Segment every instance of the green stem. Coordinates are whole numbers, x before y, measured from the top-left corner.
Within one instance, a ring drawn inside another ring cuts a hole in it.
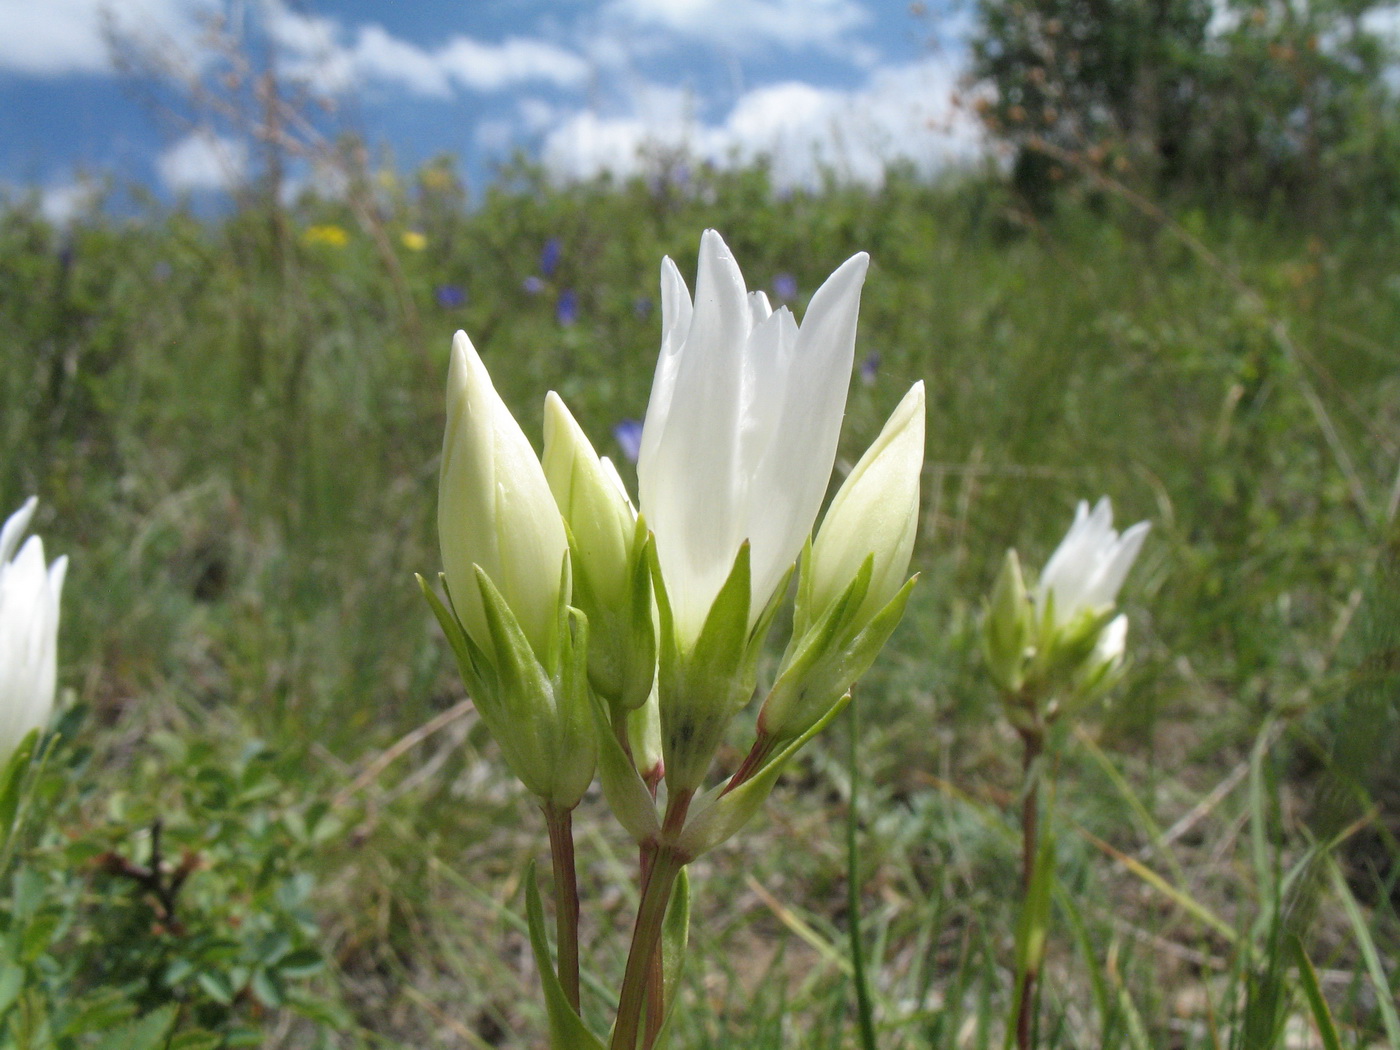
[[[555,894],[558,976],[567,998],[576,1013],[580,1012],[580,989],[578,933],[579,921],[579,901],[572,830],[572,810],[560,810],[546,804],[544,811],[550,842]]]
[[[670,847],[659,847],[655,853],[645,880],[620,994],[618,1014],[610,1046],[612,1050],[636,1050],[643,1009],[647,999],[648,976],[659,947],[665,914],[675,882],[685,860]]]
[[[1037,859],[1039,830],[1038,775],[1035,766],[1043,750],[1043,734],[1037,730],[1022,730],[1024,791],[1022,813],[1022,908],[1027,907]],[[1030,1050],[1033,1046],[1034,997],[1037,974],[1037,962],[1030,960],[1020,978],[1016,1030],[1018,1050]]]
[[[853,980],[857,1002],[857,1014],[862,1050],[877,1050],[872,1001],[864,960],[860,922],[860,898],[859,859],[857,839],[858,812],[857,807],[859,720],[857,704],[853,702],[848,705],[849,712],[848,731],[849,741],[848,752],[849,797],[846,827],[847,862],[848,918]]]

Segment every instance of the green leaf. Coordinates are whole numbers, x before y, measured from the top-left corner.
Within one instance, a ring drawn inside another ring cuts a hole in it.
[[[551,1050],[606,1050],[605,1045],[589,1031],[570,1005],[558,978],[550,952],[545,930],[543,908],[537,884],[534,861],[530,861],[525,877],[527,918],[531,944],[544,992],[549,1021]]]
[[[1327,862],[1334,888],[1350,921],[1369,976],[1374,986],[1378,1007],[1391,1046],[1400,1047],[1400,1021],[1395,1004],[1394,990],[1390,987],[1385,967],[1370,931],[1370,927],[1347,883],[1345,876],[1334,860],[1329,857]]]
[[[1329,1008],[1321,989],[1317,974],[1300,938],[1295,933],[1289,939],[1303,990],[1325,1050],[1341,1050],[1341,1041]]]
[[[94,1045],[94,1050],[154,1050],[165,1045],[176,1020],[176,1007],[168,1004],[133,1022],[110,1031]]]

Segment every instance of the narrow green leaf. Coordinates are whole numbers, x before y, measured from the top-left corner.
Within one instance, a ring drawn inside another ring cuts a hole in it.
[[[1400,1019],[1397,1015],[1394,990],[1390,987],[1386,972],[1370,931],[1370,926],[1361,911],[1360,906],[1352,893],[1340,868],[1331,857],[1327,862],[1334,887],[1352,926],[1376,994],[1377,1003],[1390,1045],[1400,1048]]]
[[[1330,1009],[1322,992],[1317,974],[1301,940],[1297,935],[1291,935],[1290,941],[1301,984],[1325,1050],[1341,1050],[1341,1042]]]
[[[555,970],[546,935],[542,903],[537,884],[534,861],[530,861],[525,877],[527,916],[531,944],[544,993],[549,1021],[551,1050],[606,1050],[605,1046],[586,1027],[570,1005]]]

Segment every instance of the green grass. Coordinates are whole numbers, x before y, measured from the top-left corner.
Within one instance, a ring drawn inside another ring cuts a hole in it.
[[[1181,221],[1234,275],[1111,199],[1068,204],[1053,218],[1033,222],[989,179],[933,187],[895,172],[885,189],[772,196],[761,172],[704,173],[685,191],[634,184],[552,188],[523,168],[506,173],[470,213],[422,189],[384,219],[402,277],[391,280],[368,235],[332,202],[200,223],[182,213],[86,222],[65,235],[20,210],[0,215],[0,507],[37,491],[47,549],[73,557],[64,606],[61,681],[86,708],[84,791],[54,806],[60,827],[95,836],[107,818],[104,783],[154,797],[193,770],[152,743],[169,732],[231,755],[256,737],[280,754],[275,813],[334,798],[343,831],[306,855],[329,966],[314,993],[355,1019],[318,1037],[330,1046],[536,1047],[545,1027],[522,922],[524,866],[546,852],[542,824],[470,714],[418,741],[372,777],[356,779],[383,750],[462,698],[456,672],[411,576],[436,571],[435,494],[448,340],[464,327],[526,431],[538,438],[544,391],[557,388],[603,452],[621,458],[609,428],[644,411],[659,337],[656,278],[663,253],[692,276],[701,228],[719,228],[755,288],[791,272],[805,299],[854,250],[871,252],[856,356],[880,354],[875,381],[853,385],[840,458],[852,464],[911,381],[928,381],[929,430],[918,588],[903,626],[863,685],[859,824],[864,941],[882,1047],[999,1046],[1011,997],[1018,860],[1013,815],[1020,755],[976,654],[977,611],[1007,546],[1039,565],[1065,530],[1076,499],[1111,495],[1120,524],[1149,517],[1154,530],[1124,593],[1134,667],[1112,700],[1063,751],[1055,818],[1059,880],[1041,1008],[1045,1047],[1266,1047],[1310,1026],[1321,995],[1343,1046],[1383,1046],[1394,1023],[1400,818],[1400,737],[1387,509],[1400,452],[1400,249],[1390,214],[1323,231],[1198,212]],[[844,744],[840,725],[798,761],[757,823],[693,869],[695,924],[676,1048],[856,1046],[855,997],[848,977]],[[578,814],[586,967],[598,990],[616,989],[635,900],[632,851],[594,798]],[[267,1045],[308,1046],[312,1022],[272,1010],[262,1018]],[[562,239],[561,268],[537,295],[523,289],[547,237]],[[298,231],[337,222],[351,233],[346,247],[304,244]],[[579,321],[560,325],[553,302],[565,287],[579,295]],[[600,1029],[611,1011],[585,984],[585,1015]],[[465,306],[440,307],[435,287],[463,287]],[[427,251],[399,248],[401,230],[423,229]],[[1315,967],[1298,978],[1294,937]]]

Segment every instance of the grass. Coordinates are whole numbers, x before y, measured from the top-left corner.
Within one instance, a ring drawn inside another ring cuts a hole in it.
[[[351,1020],[331,1027],[271,1009],[261,1020],[267,1045],[536,1047],[545,1028],[523,924],[522,875],[544,852],[543,826],[469,712],[370,770],[385,749],[461,700],[459,680],[411,576],[436,570],[435,486],[448,338],[466,328],[528,434],[539,435],[544,391],[557,388],[604,453],[620,458],[610,427],[644,412],[660,330],[655,277],[663,253],[692,275],[701,228],[721,229],[754,287],[792,273],[802,303],[852,251],[871,252],[857,355],[879,354],[872,382],[853,385],[840,461],[849,467],[911,381],[927,380],[930,406],[919,585],[904,624],[860,690],[859,896],[875,1028],[882,1047],[1000,1046],[1010,1002],[1018,864],[1014,822],[1019,752],[976,655],[977,610],[1007,546],[1039,565],[1063,532],[1076,499],[1111,494],[1120,523],[1150,518],[1154,530],[1124,594],[1134,664],[1126,682],[1064,749],[1054,809],[1059,883],[1041,1005],[1044,1047],[1323,1047],[1322,1000],[1342,1047],[1393,1043],[1400,869],[1400,713],[1396,706],[1392,487],[1400,454],[1400,297],[1394,215],[1316,231],[1234,213],[1187,212],[1181,226],[1227,268],[1112,198],[1070,202],[1047,220],[1024,216],[993,180],[930,186],[896,171],[880,193],[838,188],[774,198],[760,171],[699,173],[692,184],[549,186],[524,167],[507,172],[470,213],[425,185],[385,213],[383,233],[422,229],[428,250],[398,248],[399,286],[367,236],[333,201],[200,222],[180,212],[54,230],[23,210],[0,215],[0,493],[7,508],[37,491],[47,547],[73,556],[64,610],[61,681],[86,708],[87,791],[59,809],[66,827],[90,833],[104,822],[103,783],[154,797],[193,772],[151,743],[169,733],[230,754],[257,738],[281,755],[277,809],[331,800],[343,831],[305,856],[330,967],[314,987]],[[677,1048],[855,1046],[845,831],[849,781],[840,725],[796,764],[757,823],[692,871],[695,915]],[[631,850],[595,798],[577,816],[584,891],[585,1015],[601,1027],[634,909]],[[535,293],[524,288],[549,237],[562,241],[560,268]],[[301,242],[295,233],[319,222],[350,231],[345,247]],[[578,295],[579,319],[563,325],[554,307],[565,288]],[[442,286],[462,289],[463,306],[440,305]]]

